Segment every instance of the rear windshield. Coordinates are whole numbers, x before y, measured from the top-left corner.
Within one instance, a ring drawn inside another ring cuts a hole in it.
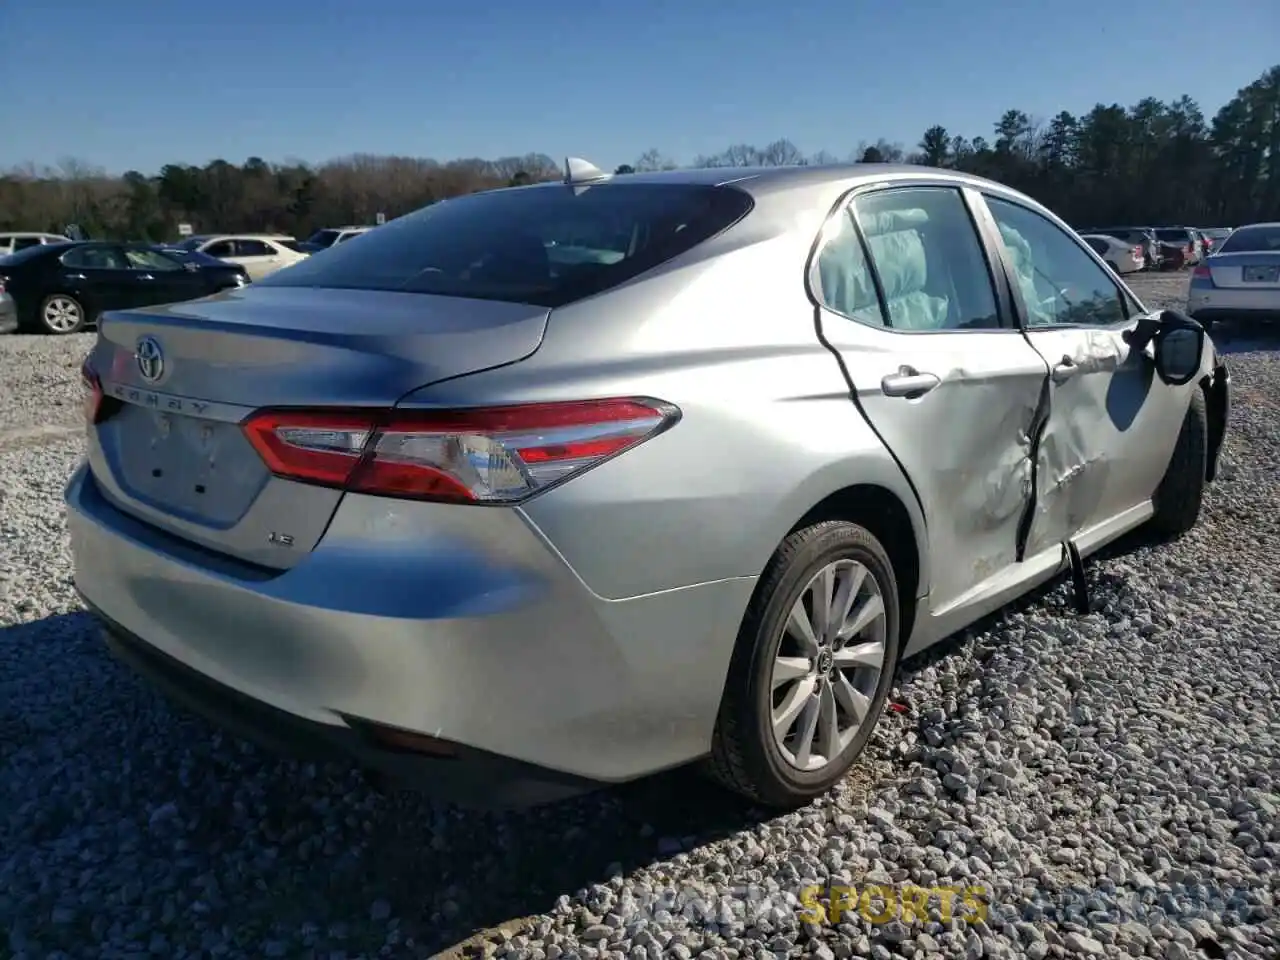
[[[263,286],[339,288],[413,292],[527,303],[553,308],[609,289],[688,250],[736,222],[752,208],[750,196],[733,188],[691,184],[609,183],[586,188],[552,185],[490,191],[451,199],[396,219],[367,234],[360,244],[340,244],[259,282]]]
[[[53,250],[64,249],[68,244],[41,244],[28,247],[6,256],[0,256],[0,267],[9,266],[15,266],[29,260],[34,259]]]
[[[1159,240],[1180,243],[1185,243],[1191,239],[1190,233],[1184,229],[1161,229],[1156,231],[1156,235]]]
[[[1245,227],[1235,230],[1217,249],[1217,253],[1276,251],[1280,251],[1280,225],[1266,225],[1268,226]]]
[[[322,230],[316,232],[308,238],[307,242],[316,246],[327,247],[333,245],[339,236],[339,232],[335,230]]]

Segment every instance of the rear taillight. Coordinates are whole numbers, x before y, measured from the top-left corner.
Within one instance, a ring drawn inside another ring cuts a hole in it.
[[[103,392],[100,379],[90,365],[88,357],[81,366],[82,398],[83,413],[86,426],[91,427],[98,422],[102,408]]]
[[[6,285],[8,281],[8,278],[4,276],[0,276],[0,294],[5,293],[6,289]]]
[[[1204,264],[1199,264],[1193,270],[1192,276],[1193,280],[1208,280],[1212,283],[1212,273],[1210,267]]]
[[[263,410],[248,417],[243,425],[248,438],[273,474],[284,478],[371,494],[404,498],[479,503],[515,503],[634,447],[668,428],[679,418],[679,410],[668,403],[649,399],[626,398],[454,410]]]

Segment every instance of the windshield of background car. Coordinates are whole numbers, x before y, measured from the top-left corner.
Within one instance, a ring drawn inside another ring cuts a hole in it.
[[[1217,249],[1216,253],[1253,252],[1280,252],[1280,225],[1262,226],[1240,228],[1230,234],[1227,238]]]
[[[334,244],[340,233],[334,230],[320,230],[307,239],[308,243],[323,247],[328,247]]]
[[[1174,243],[1185,244],[1191,241],[1191,235],[1185,230],[1171,229],[1163,229],[1156,231],[1156,235],[1159,240]]]
[[[526,303],[553,308],[614,287],[696,246],[741,219],[752,207],[750,195],[731,187],[664,183],[607,183],[585,188],[553,185],[493,191],[454,198],[397,219],[368,233],[360,244],[341,244],[259,282],[264,286],[336,288],[411,292]]]

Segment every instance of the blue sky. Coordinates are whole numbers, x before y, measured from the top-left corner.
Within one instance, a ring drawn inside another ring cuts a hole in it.
[[[988,136],[999,114],[1012,106],[1044,118],[1064,109],[1082,113],[1097,101],[1131,103],[1146,95],[1195,97],[1208,115],[1280,58],[1280,0],[1216,0],[1173,7],[1149,0],[801,0],[552,2],[496,0],[469,5],[438,0],[217,0],[134,0],[121,4],[92,0],[0,1],[0,89],[4,90],[0,167],[74,157],[119,173],[131,167],[152,173],[164,162],[294,158],[315,162],[359,151],[449,158],[541,153],[583,155],[604,168],[631,161],[651,146],[681,161],[739,142],[762,143],[786,136],[808,153],[825,148],[843,157],[861,141],[885,137],[913,148],[926,126],[940,122],[953,133]]]

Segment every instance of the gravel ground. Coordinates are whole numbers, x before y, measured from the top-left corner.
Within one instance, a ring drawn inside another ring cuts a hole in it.
[[[74,596],[59,493],[79,454],[77,367],[90,338],[75,338],[0,337],[0,845],[0,957],[419,957],[443,951],[547,960],[563,957],[889,957],[1110,956],[1273,958],[1280,954],[1280,693],[1277,579],[1280,341],[1231,344],[1236,403],[1224,477],[1212,490],[1199,528],[1173,547],[1129,542],[1089,565],[1094,612],[1074,615],[1066,586],[1049,588],[906,666],[890,712],[858,772],[834,796],[772,820],[680,772],[554,808],[516,815],[469,815],[373,790],[351,769],[278,761],[170,707],[103,652]],[[874,924],[854,910],[815,924],[795,902],[805,886],[879,883],[985,889],[967,916]],[[1134,285],[1152,305],[1177,305],[1185,293],[1186,275],[1138,279]]]

